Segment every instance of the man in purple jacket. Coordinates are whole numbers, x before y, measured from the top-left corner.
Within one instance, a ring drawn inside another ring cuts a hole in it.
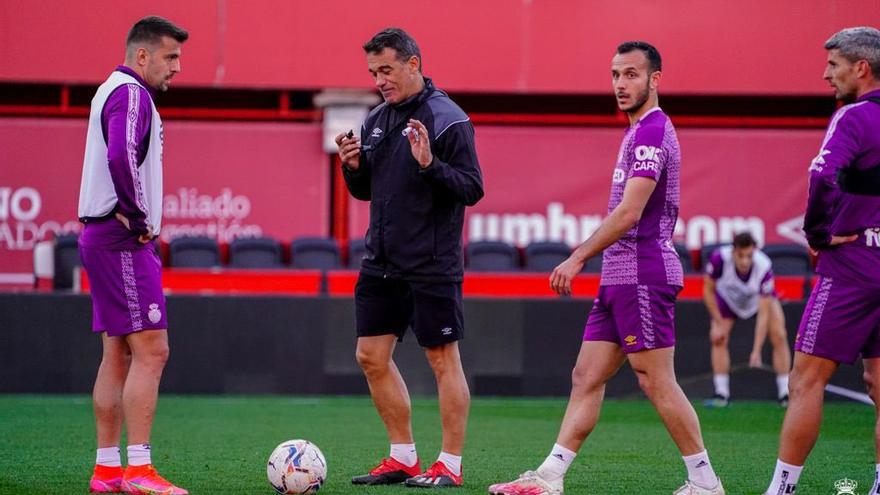
[[[812,250],[818,253],[817,271],[820,276],[805,309],[796,340],[794,365],[790,379],[790,403],[782,427],[779,456],[772,481],[766,492],[773,495],[794,493],[804,463],[818,437],[822,415],[824,388],[841,362],[854,363],[861,354],[869,393],[876,404],[880,404],[880,30],[868,27],[842,29],[824,44],[828,54],[824,77],[834,89],[836,98],[845,103],[833,116],[820,150],[809,169],[809,193],[805,217],[804,230]],[[869,494],[880,493],[877,477]],[[875,430],[875,443],[880,446],[879,430]]]
[[[153,16],[138,21],[127,35],[125,60],[98,89],[91,105],[79,202],[78,215],[84,226],[79,243],[81,259],[90,282],[93,305],[93,331],[102,334],[103,355],[93,391],[97,436],[97,458],[89,489],[91,493],[187,494],[157,474],[151,463],[150,435],[161,375],[169,354],[165,301],[161,285],[161,262],[156,253],[153,241],[160,231],[162,215],[162,160],[163,138],[162,122],[153,102],[154,92],[167,90],[174,75],[180,71],[181,44],[188,39],[188,33],[166,19]],[[123,420],[127,429],[128,468],[122,471],[119,447]]]

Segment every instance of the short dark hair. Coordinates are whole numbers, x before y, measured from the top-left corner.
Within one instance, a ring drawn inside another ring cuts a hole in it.
[[[733,246],[736,248],[741,249],[750,247],[758,245],[756,241],[750,232],[742,232],[733,237]]]
[[[399,61],[404,62],[415,56],[419,61],[419,70],[421,73],[422,67],[422,60],[419,47],[414,39],[401,28],[391,27],[383,30],[376,34],[366,43],[363,46],[364,51],[369,54],[377,54],[381,52],[386,48],[390,48],[395,50]]]
[[[625,54],[635,50],[641,50],[645,55],[648,61],[650,72],[662,71],[662,60],[659,51],[652,45],[644,41],[628,41],[620,44],[617,48],[617,54]]]
[[[145,43],[153,45],[158,44],[163,36],[167,36],[172,38],[181,43],[185,42],[189,38],[189,33],[184,29],[176,25],[170,21],[160,16],[147,16],[135,23],[129,31],[126,40],[126,46],[130,47],[135,44],[141,43]]]

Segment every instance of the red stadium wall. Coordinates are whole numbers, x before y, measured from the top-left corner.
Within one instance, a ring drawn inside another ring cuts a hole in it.
[[[239,235],[269,235],[288,242],[296,236],[329,236],[329,161],[321,148],[321,129],[319,124],[261,123],[224,123],[172,121],[165,123],[165,190],[163,239],[181,235],[208,235],[225,242]],[[56,231],[78,231],[77,207],[86,125],[85,120],[39,119],[0,119],[0,149],[4,150],[0,163],[0,273],[31,273],[33,245]]]
[[[574,245],[589,237],[606,213],[612,174],[623,128],[521,128],[478,126],[476,143],[484,176],[486,196],[476,207],[469,209],[465,232],[468,240],[502,240],[523,246],[533,240],[559,240]],[[680,221],[676,228],[676,239],[694,250],[705,244],[730,241],[736,232],[749,228],[764,242],[797,242],[803,238],[800,232],[807,191],[807,167],[821,144],[822,130],[695,129],[678,130],[683,155]],[[366,231],[369,204],[354,200],[349,231],[355,236]]]
[[[880,9],[876,0],[744,0],[733,2],[696,2],[692,0],[583,1],[513,0],[409,2],[402,8],[378,8],[373,3],[356,0],[317,2],[310,0],[266,0],[250,2],[231,0],[124,2],[108,0],[8,0],[0,3],[0,81],[71,83],[99,83],[122,58],[124,34],[134,21],[147,14],[162,14],[189,29],[193,37],[184,47],[183,70],[175,84],[204,87],[316,89],[326,87],[367,87],[369,82],[360,45],[379,29],[396,24],[410,31],[421,44],[427,72],[445,89],[457,91],[517,93],[606,93],[609,85],[608,64],[616,44],[627,39],[646,39],[656,44],[665,57],[663,91],[668,94],[755,94],[826,95],[829,89],[821,79],[825,54],[821,44],[836,30],[853,25],[880,25]]]

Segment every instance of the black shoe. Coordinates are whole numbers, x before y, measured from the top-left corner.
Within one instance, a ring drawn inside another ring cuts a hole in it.
[[[432,488],[443,488],[458,487],[462,486],[463,480],[462,474],[456,475],[449,470],[442,462],[437,461],[425,472],[406,480],[405,487]]]
[[[787,394],[778,399],[778,403],[781,408],[787,408],[789,404],[789,395]]]
[[[715,394],[711,399],[704,401],[704,406],[708,408],[724,408],[729,407],[730,403],[730,398],[719,394]]]
[[[418,461],[411,467],[406,466],[392,458],[386,458],[375,468],[365,475],[353,477],[351,480],[352,484],[361,485],[385,485],[402,483],[408,479],[420,473],[420,465]]]

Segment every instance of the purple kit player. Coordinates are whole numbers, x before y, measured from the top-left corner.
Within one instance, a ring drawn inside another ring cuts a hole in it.
[[[772,360],[777,380],[777,398],[781,407],[786,407],[788,400],[788,384],[791,359],[782,307],[776,295],[771,259],[757,248],[757,243],[750,233],[744,232],[734,236],[732,245],[724,246],[714,251],[707,262],[704,284],[704,301],[711,318],[710,337],[712,346],[711,357],[715,395],[704,404],[708,407],[727,407],[730,402],[729,375],[730,371],[729,336],[737,319],[747,319],[757,315],[753,348],[748,362],[751,367],[759,368],[763,366],[761,353],[763,345],[768,335],[773,349]]]
[[[824,390],[840,362],[853,363],[862,355],[868,392],[876,405],[880,406],[880,30],[868,26],[841,30],[823,45],[828,52],[824,77],[834,89],[836,99],[846,103],[832,117],[820,150],[809,169],[809,193],[805,216],[804,231],[812,249],[818,253],[818,280],[805,309],[798,332],[790,386],[790,404],[782,426],[779,454],[773,478],[766,492],[771,495],[794,493],[803,466],[818,437],[822,415]],[[869,494],[880,494],[880,467],[878,463],[877,477]],[[875,445],[880,447],[880,427],[875,432]]]
[[[657,90],[661,77],[661,56],[649,43],[637,41],[620,44],[612,61],[611,71],[613,86],[619,108],[628,114],[630,123],[623,140],[613,174],[609,214],[595,233],[574,251],[571,257],[555,268],[550,278],[551,287],[560,294],[570,294],[572,281],[588,259],[604,251],[600,290],[588,318],[579,355],[573,372],[571,397],[556,442],[550,454],[536,471],[528,471],[515,481],[489,486],[491,494],[543,495],[563,493],[563,479],[577,452],[597,423],[606,383],[628,359],[637,376],[641,387],[651,401],[681,453],[688,472],[688,481],[673,494],[724,494],[724,490],[712,467],[703,443],[697,415],[676,381],[673,367],[675,299],[683,284],[682,267],[671,240],[679,208],[680,150],[672,123],[659,107]]]
[[[160,231],[162,215],[162,166],[163,134],[162,123],[153,101],[154,92],[167,90],[173,76],[180,71],[181,44],[188,39],[188,33],[166,19],[153,16],[138,21],[127,34],[125,60],[98,89],[91,104],[78,212],[84,227],[79,243],[81,259],[90,281],[93,306],[93,330],[102,334],[103,354],[93,393],[97,435],[97,459],[90,487],[91,493],[182,494],[188,493],[163,479],[152,466],[149,441],[161,375],[169,354],[165,300],[161,286],[161,264],[152,242]],[[123,422],[127,430],[127,469],[122,470],[119,447]]]

